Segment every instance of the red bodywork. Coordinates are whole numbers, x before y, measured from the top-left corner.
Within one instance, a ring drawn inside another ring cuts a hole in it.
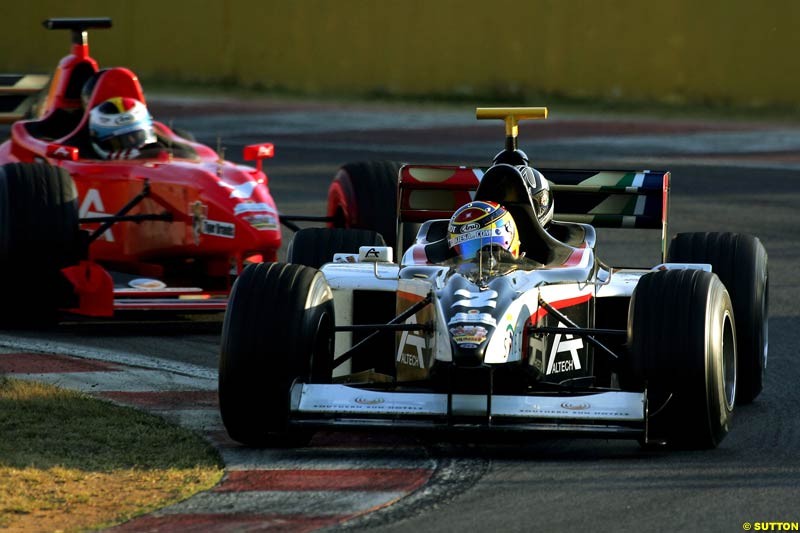
[[[90,245],[88,261],[64,270],[82,303],[71,311],[91,315],[108,315],[115,309],[223,309],[231,280],[249,258],[254,261],[274,261],[281,243],[279,215],[267,185],[269,179],[261,169],[261,159],[273,156],[273,146],[267,143],[245,147],[245,159],[257,161],[257,169],[223,161],[213,149],[180,136],[163,124],[154,122],[160,148],[140,159],[107,161],[98,159],[89,151],[87,127],[89,109],[109,98],[123,95],[146,103],[139,81],[133,72],[124,68],[107,69],[100,72],[88,105],[83,109],[79,93],[84,80],[98,72],[97,62],[89,56],[88,44],[72,44],[71,53],[59,61],[40,119],[16,122],[11,128],[11,139],[0,145],[0,164],[15,162],[44,162],[67,169],[76,184],[80,218],[115,215],[149,185],[149,194],[126,214],[133,215],[168,213],[171,219],[116,223]],[[107,271],[124,272],[130,277],[155,278],[168,285],[160,290],[117,286],[112,293]],[[100,224],[83,223],[80,228],[93,232]]]

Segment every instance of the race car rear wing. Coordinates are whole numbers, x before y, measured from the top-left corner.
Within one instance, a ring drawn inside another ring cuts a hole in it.
[[[31,116],[37,103],[39,93],[46,88],[49,82],[49,76],[36,74],[0,74],[0,124],[8,124]]]
[[[666,254],[668,231],[668,204],[671,173],[663,171],[607,171],[552,169],[538,169],[550,181],[555,205],[554,218],[559,221],[586,223],[596,227],[619,228],[645,228],[662,230],[662,259]],[[485,169],[453,166],[406,165],[399,170],[398,223],[418,223],[437,218],[449,218],[457,208],[472,200]]]

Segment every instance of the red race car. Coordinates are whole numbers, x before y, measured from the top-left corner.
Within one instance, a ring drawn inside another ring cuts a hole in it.
[[[150,118],[139,79],[130,69],[119,67],[101,69],[89,53],[87,29],[111,27],[110,18],[46,20],[47,29],[67,29],[72,35],[71,51],[58,65],[36,119],[15,121],[9,140],[0,145],[0,273],[5,285],[0,303],[0,327],[12,324],[38,324],[65,311],[91,316],[110,316],[120,309],[198,311],[224,309],[232,281],[248,262],[275,261],[281,244],[280,217],[268,187],[268,178],[262,170],[262,159],[274,156],[272,143],[245,146],[243,159],[256,162],[255,169],[225,161],[216,151]]]

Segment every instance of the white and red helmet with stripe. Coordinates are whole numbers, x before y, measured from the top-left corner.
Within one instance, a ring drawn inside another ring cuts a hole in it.
[[[148,144],[155,143],[157,139],[154,130],[152,120],[146,106],[134,98],[122,97],[116,97],[107,100],[96,106],[90,111],[89,124],[89,130],[92,146],[100,157],[104,159],[124,159],[136,157],[139,153],[138,149]]]

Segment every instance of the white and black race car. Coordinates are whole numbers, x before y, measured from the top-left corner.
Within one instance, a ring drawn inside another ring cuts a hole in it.
[[[526,175],[527,157],[517,146],[518,120],[547,117],[545,108],[479,108],[477,117],[505,120],[506,145],[488,169],[448,166],[403,165],[397,179],[396,246],[390,247],[369,231],[337,228],[300,230],[291,246],[288,263],[251,264],[236,281],[224,319],[219,374],[219,400],[223,421],[231,438],[249,445],[303,445],[319,428],[375,428],[562,432],[578,436],[617,437],[684,448],[714,448],[729,431],[735,403],[751,402],[760,393],[767,354],[768,288],[767,253],[757,237],[727,233],[681,233],[667,240],[669,172],[543,170],[555,203],[554,220],[541,223]],[[474,200],[500,202],[512,215],[518,228],[521,254],[516,258],[490,245],[468,260],[453,255],[447,239],[449,218],[459,206]],[[596,226],[662,229],[662,263],[651,268],[611,267],[595,255]],[[413,243],[403,243],[408,226],[418,229]],[[333,184],[331,194],[341,195],[342,185]]]

